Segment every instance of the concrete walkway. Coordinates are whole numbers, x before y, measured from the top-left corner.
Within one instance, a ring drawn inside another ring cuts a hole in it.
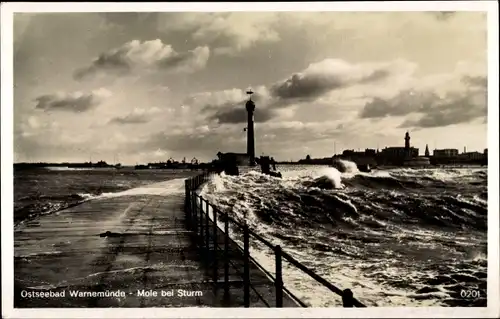
[[[184,180],[172,180],[102,198],[90,200],[80,205],[37,219],[15,229],[15,307],[213,307],[243,307],[243,295],[241,277],[234,273],[230,275],[231,287],[229,300],[223,298],[223,287],[212,283],[213,270],[197,249],[194,234],[185,227],[185,215],[183,211],[184,193]],[[274,284],[255,269],[251,271],[255,282],[271,294]],[[46,298],[26,297],[25,292],[44,292],[54,294]],[[258,298],[251,297],[251,306],[266,307]],[[86,293],[107,293],[107,295],[90,296],[86,295],[71,296],[79,291]],[[285,306],[296,306],[291,300],[285,299]],[[112,232],[110,237],[100,237],[106,231]]]

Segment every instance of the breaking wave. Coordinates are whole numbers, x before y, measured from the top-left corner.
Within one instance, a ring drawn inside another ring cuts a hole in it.
[[[86,193],[73,193],[75,194],[51,195],[53,196],[43,195],[35,195],[22,197],[15,202],[14,209],[14,220],[16,224],[41,216],[53,213],[57,211],[75,206],[80,204],[87,200],[97,197],[98,195]]]
[[[343,288],[351,288],[360,299],[369,305],[410,305],[475,306],[486,302],[487,169],[406,169],[376,170],[371,173],[360,173],[353,162],[342,161],[338,167],[318,167],[285,172],[282,166],[283,180],[251,171],[239,176],[216,176],[202,188],[202,196],[259,232],[272,242],[283,245],[294,256]],[[299,291],[315,291],[298,272],[286,278]],[[475,300],[465,300],[458,295],[464,287],[480,289],[482,298]],[[331,294],[326,298],[323,294],[311,299],[312,304],[318,306],[336,305]]]
[[[122,181],[113,181],[106,185],[101,184],[93,185],[89,184],[71,185],[65,188],[58,185],[48,190],[50,194],[43,194],[38,190],[30,194],[23,196],[21,191],[17,194],[14,205],[14,220],[16,225],[18,225],[38,217],[49,214],[78,205],[86,201],[123,196],[158,195],[169,193],[180,193],[184,191],[183,184],[184,178],[177,178],[166,181],[156,183],[147,181],[144,182],[145,185],[137,185],[126,180]],[[56,171],[65,171],[58,167]],[[77,190],[77,192],[71,192],[72,188]],[[78,171],[81,169],[68,169]]]

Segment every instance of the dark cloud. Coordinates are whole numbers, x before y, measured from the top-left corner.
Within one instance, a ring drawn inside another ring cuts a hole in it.
[[[393,98],[389,99],[375,98],[366,104],[360,114],[360,118],[379,118],[389,116],[401,116],[417,112],[425,112],[431,108],[440,98],[435,92],[417,92],[410,90],[401,92]]]
[[[467,76],[462,77],[461,81],[467,86],[462,91],[450,92],[443,98],[433,91],[422,91],[418,92],[413,90],[404,91],[389,99],[375,98],[366,104],[358,116],[361,118],[382,118],[388,116],[403,116],[411,114],[420,114],[421,116],[418,120],[410,119],[401,124],[400,127],[409,128],[407,127],[420,128],[439,127],[462,123],[466,123],[487,115],[487,81],[486,77],[480,76]]]
[[[440,127],[463,123],[467,123],[478,118],[486,117],[487,113],[487,102],[486,95],[480,92],[476,93],[459,96],[454,96],[444,101],[439,101],[425,112],[421,118],[417,120],[408,120],[401,124],[400,127],[418,127],[425,128]]]
[[[221,124],[225,123],[229,124],[233,124],[246,123],[248,115],[246,109],[242,108],[238,108],[228,109],[227,108],[218,111],[214,114],[209,117],[209,119],[214,120]],[[275,117],[275,115],[272,110],[266,109],[256,109],[254,113],[254,120],[256,123],[269,121]]]
[[[330,91],[343,88],[351,85],[368,83],[382,80],[390,76],[390,72],[386,70],[376,70],[374,71],[362,76],[358,76],[354,75],[351,79],[348,74],[335,74],[335,70],[329,74],[327,70],[322,74],[310,74],[296,73],[284,81],[273,85],[270,90],[272,95],[281,99],[303,99],[307,100],[316,98]]]
[[[184,102],[189,105],[193,105],[201,110],[201,113],[205,115],[208,120],[215,121],[220,124],[235,124],[247,122],[247,117],[246,104],[248,100],[246,90],[234,89],[212,92],[206,92],[189,96]],[[261,123],[266,122],[278,116],[275,111],[271,106],[265,87],[258,87],[252,96],[252,100],[257,104],[254,114],[254,120]]]
[[[406,72],[411,64],[404,61],[394,61],[390,63],[378,64],[351,64],[345,61],[337,59],[327,59],[320,62],[312,64],[303,71],[292,75],[288,78],[271,86],[270,91],[272,96],[281,100],[288,100],[292,99],[305,100],[312,100],[330,91],[358,84],[366,84],[383,80],[391,76],[400,72]]]
[[[351,64],[340,59],[328,59],[312,64],[301,72],[293,74],[285,80],[268,86],[260,86],[255,89],[251,99],[256,102],[255,121],[263,123],[287,113],[282,110],[303,103],[313,101],[330,91],[352,85],[371,83],[384,80],[394,75],[413,73],[414,64],[403,60],[398,60],[382,63]],[[220,123],[242,123],[246,122],[245,104],[248,99],[244,90],[236,89],[229,89],[224,91],[206,92],[192,95],[183,102],[189,105],[198,105],[203,113],[207,115],[207,119],[216,121]]]
[[[168,71],[189,73],[194,72],[205,67],[211,52],[208,47],[198,47],[193,50],[178,53],[174,50],[171,45],[163,44],[161,40],[157,39],[156,40],[146,41],[133,40],[119,47],[100,54],[89,66],[77,69],[74,73],[74,79],[81,80],[93,76],[99,73],[111,73],[115,75],[121,75],[128,74],[136,70],[143,69],[168,70]]]
[[[343,84],[340,79],[323,77],[308,77],[301,74],[294,74],[288,79],[281,83],[275,85],[271,87],[271,92],[273,96],[284,99],[305,98],[312,98],[317,97],[329,91],[342,87]]]
[[[293,74],[284,80],[267,87],[263,86],[258,87],[252,97],[258,106],[255,112],[255,121],[263,123],[278,117],[282,109],[301,103],[312,101],[333,90],[353,85],[372,83],[386,79],[396,74],[405,73],[412,73],[414,69],[414,64],[401,60],[382,63],[351,64],[345,61],[337,59],[328,59],[310,65],[303,71]],[[243,123],[247,121],[247,115],[245,109],[245,104],[248,98],[243,90],[235,89],[215,92],[207,92],[190,97],[186,100],[186,104],[202,104],[201,111],[206,114],[208,119],[215,120],[220,123]]]
[[[49,94],[40,96],[35,99],[36,103],[35,108],[40,109],[47,110],[60,111],[83,112],[87,111],[100,104],[105,97],[109,96],[110,92],[104,89],[99,90],[88,93],[71,93]]]
[[[487,77],[485,76],[469,76],[467,75],[462,77],[462,82],[466,84],[471,87],[475,87],[486,90],[487,88]]]
[[[390,76],[391,74],[389,70],[379,69],[372,72],[372,73],[361,79],[360,80],[359,82],[362,83],[369,83],[374,82],[385,79],[386,78]]]

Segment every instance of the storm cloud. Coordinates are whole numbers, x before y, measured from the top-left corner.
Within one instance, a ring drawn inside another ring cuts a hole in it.
[[[466,75],[462,77],[462,82],[469,86],[469,87],[486,90],[487,88],[487,77],[485,76],[474,76]]]
[[[433,139],[444,147],[457,147],[465,143],[470,148],[482,149],[488,145],[484,133],[486,120],[487,28],[486,12],[457,12],[453,15],[427,12],[325,12],[258,12],[82,13],[36,13],[14,19],[14,127],[16,159],[20,161],[85,161],[90,156],[111,162],[116,154],[124,164],[195,157],[202,161],[211,161],[218,151],[245,152],[247,87],[254,89],[256,153],[266,152],[278,159],[297,159],[306,156],[329,156],[335,150],[372,148],[378,145],[399,145],[406,127],[434,127],[429,129],[413,130],[412,143],[420,148]],[[104,86],[113,92],[112,98],[107,99],[91,91]],[[161,107],[161,113],[149,114],[147,109],[153,106]]]
[[[200,110],[200,113],[205,115],[208,120],[215,121],[220,124],[238,124],[247,122],[247,113],[245,105],[249,98],[245,90],[237,89],[226,90],[210,92],[204,92],[192,95],[185,100],[185,104],[193,106],[196,109]],[[266,122],[280,115],[271,108],[271,102],[267,89],[263,86],[259,86],[254,90],[255,92],[252,96],[252,100],[258,105],[254,113],[254,121],[258,123]]]
[[[296,99],[314,100],[322,95],[331,91],[355,85],[372,83],[384,80],[394,75],[413,73],[415,65],[407,61],[399,60],[386,63],[370,63],[352,64],[346,61],[338,59],[325,59],[323,61],[311,64],[304,70],[294,74],[282,81],[273,84],[270,88],[271,95],[276,98],[285,100]]]
[[[68,93],[63,93],[49,94],[40,96],[35,99],[36,104],[35,108],[39,109],[57,111],[84,112],[89,110],[98,105],[107,97],[112,93],[105,89],[100,89],[87,93],[78,92]]]
[[[374,98],[364,106],[359,115],[360,118],[381,118],[389,116],[404,116],[412,114],[418,114],[422,116],[418,119],[407,119],[398,127],[421,127],[425,128],[436,127],[442,127],[457,124],[470,122],[476,119],[487,115],[487,78],[483,76],[477,76],[465,75],[458,79],[462,86],[448,91],[443,94],[439,94],[435,91],[430,89],[418,91],[414,90],[409,90],[403,91],[391,98],[385,99],[378,97]]]
[[[423,128],[440,127],[463,123],[467,123],[479,118],[487,116],[487,98],[485,93],[478,92],[459,95],[457,95],[446,98],[442,100],[438,100],[435,104],[426,109],[421,118],[417,120],[407,120],[399,126],[401,127],[419,127]]]
[[[183,52],[176,52],[171,45],[165,44],[157,38],[156,40],[146,41],[132,40],[119,47],[100,54],[90,65],[76,70],[73,75],[76,80],[81,80],[90,78],[101,73],[111,73],[117,75],[126,75],[138,70],[159,70],[183,73],[191,73],[204,68],[210,56],[210,52],[209,48],[205,46],[201,46],[189,51]]]
[[[394,98],[386,99],[376,97],[370,102],[366,104],[360,114],[360,118],[378,118],[388,116],[401,116],[417,112],[425,112],[431,109],[433,105],[441,98],[434,92],[417,92],[412,90],[408,90],[399,93]]]
[[[216,112],[216,113],[210,116],[208,119],[215,120],[219,123],[236,124],[242,123],[246,123],[248,115],[246,109],[242,108],[236,108],[230,109],[226,108]],[[254,113],[254,120],[256,123],[269,121],[277,115],[271,110],[267,109],[256,109]]]
[[[255,121],[263,123],[282,116],[292,116],[294,107],[298,105],[304,106],[306,102],[314,102],[333,91],[356,86],[380,84],[384,86],[386,80],[392,77],[410,76],[415,70],[415,64],[402,60],[397,60],[381,63],[372,63],[354,64],[338,59],[326,59],[320,62],[311,64],[305,70],[292,74],[285,80],[268,85],[262,85],[255,88],[252,98],[258,106],[255,112]],[[245,108],[245,104],[248,99],[247,90],[235,89],[229,89],[220,91],[197,93],[185,100],[187,105],[198,105],[201,112],[207,115],[207,119],[223,123],[234,124],[247,122],[247,114]],[[363,95],[361,90],[359,94]]]

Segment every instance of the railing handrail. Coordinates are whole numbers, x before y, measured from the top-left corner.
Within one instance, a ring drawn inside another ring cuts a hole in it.
[[[353,297],[350,289],[346,289],[343,291],[304,265],[278,246],[265,239],[254,231],[248,228],[247,223],[243,224],[229,216],[227,212],[223,212],[217,207],[201,196],[195,193],[198,188],[206,182],[208,177],[215,173],[205,172],[204,173],[188,179],[186,181],[186,201],[194,195],[195,201],[197,198],[200,202],[200,206],[203,210],[203,202],[205,202],[207,208],[211,207],[213,216],[214,217],[218,214],[226,219],[241,229],[247,234],[262,243],[273,251],[279,247],[281,257],[331,291],[343,298],[344,306],[347,307],[367,307]],[[269,273],[265,268],[252,257],[248,256],[264,273],[271,281],[276,282],[276,278]],[[305,303],[301,301],[298,297],[293,294],[281,283],[281,288],[286,291],[288,295],[303,307],[306,307]],[[216,222],[217,218],[211,218],[218,230],[224,232],[224,230],[219,227]],[[234,242],[243,253],[245,253],[245,247],[241,247],[238,243]],[[208,209],[205,213],[209,219]]]
[[[282,251],[282,257],[293,265],[301,270],[321,284],[333,292],[342,297],[343,295],[343,291],[329,282],[301,263],[283,250]],[[249,234],[256,239],[271,249],[274,249],[276,246],[251,229],[248,229]],[[228,220],[235,224],[243,230],[244,226],[233,218],[229,216],[225,216]],[[365,306],[355,299],[354,300],[356,307],[363,307]],[[220,210],[211,203],[208,204],[212,208],[212,212]],[[201,198],[198,194],[194,196],[199,199]],[[208,202],[206,199],[202,198],[202,201]],[[259,264],[262,268],[266,269],[265,268]],[[274,280],[273,276],[270,278]]]

